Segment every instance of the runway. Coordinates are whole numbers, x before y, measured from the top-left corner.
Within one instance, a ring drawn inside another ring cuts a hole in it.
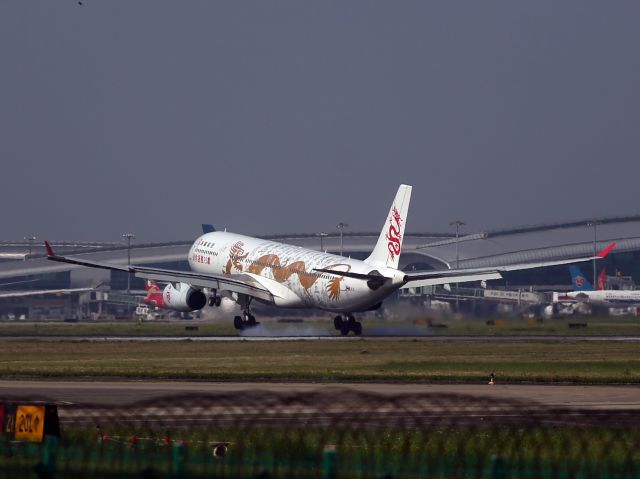
[[[640,386],[525,385],[449,384],[350,383],[281,383],[241,382],[113,381],[45,381],[5,380],[0,382],[0,399],[45,399],[52,401],[79,404],[95,403],[113,406],[123,405],[142,400],[150,400],[164,396],[181,394],[234,393],[245,391],[257,394],[261,392],[288,393],[335,390],[339,388],[348,391],[376,393],[387,395],[432,393],[437,394],[458,394],[493,400],[516,400],[532,402],[551,407],[602,410],[640,410]]]
[[[356,341],[392,341],[405,340],[430,342],[435,341],[497,342],[559,342],[574,341],[597,342],[640,342],[640,336],[608,336],[604,335],[582,336],[537,335],[523,336],[472,336],[448,335],[395,336],[391,335],[383,336],[321,336],[309,336],[301,335],[297,336],[255,335],[229,336],[115,336],[93,335],[23,335],[19,336],[0,336],[0,341],[16,341],[33,340],[55,342],[63,341],[96,342],[165,342],[180,341],[203,342],[236,342],[247,341],[266,342],[283,341],[287,342],[300,341],[339,341],[343,342]]]

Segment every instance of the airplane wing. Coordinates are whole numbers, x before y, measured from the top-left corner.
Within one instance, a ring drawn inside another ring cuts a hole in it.
[[[56,255],[49,243],[45,241],[48,256],[49,260],[90,267],[125,272],[141,278],[170,282],[182,282],[187,283],[197,288],[206,288],[229,291],[247,295],[255,298],[270,302],[274,301],[273,293],[247,275],[236,275],[230,276],[201,273],[189,271],[181,271],[132,265],[124,266]]]
[[[54,294],[57,295],[64,295],[74,293],[93,291],[96,288],[87,287],[85,288],[57,289],[45,290],[23,291],[10,291],[0,292],[0,299],[18,297],[33,296]]]
[[[616,243],[612,243],[594,256],[551,261],[547,261],[528,263],[524,263],[493,267],[462,269],[457,269],[434,271],[406,272],[405,277],[405,284],[402,288],[444,284],[449,283],[458,283],[481,280],[500,279],[503,273],[513,271],[559,265],[577,263],[586,261],[597,260],[605,258],[615,246]]]

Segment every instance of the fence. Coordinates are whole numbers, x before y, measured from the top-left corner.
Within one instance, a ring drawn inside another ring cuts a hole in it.
[[[58,405],[61,437],[47,436],[42,443],[19,442],[6,437],[0,440],[0,477],[69,478],[314,478],[640,478],[640,411],[613,411],[554,409],[524,402],[491,400],[470,396],[422,394],[387,396],[337,389],[314,393],[281,394],[250,391],[229,394],[172,396],[116,408],[97,405]]]

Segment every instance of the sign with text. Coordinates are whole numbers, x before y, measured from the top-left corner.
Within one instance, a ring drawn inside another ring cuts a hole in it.
[[[15,439],[39,442],[43,440],[45,417],[45,406],[25,405],[18,405],[15,418]]]
[[[2,405],[3,412],[2,416],[2,420],[0,424],[2,428],[2,433],[13,437],[15,426],[15,415],[16,409],[15,405],[9,404]]]

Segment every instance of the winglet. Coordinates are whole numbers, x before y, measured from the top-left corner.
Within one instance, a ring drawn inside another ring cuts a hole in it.
[[[46,249],[48,257],[55,256],[55,254],[52,247],[51,246],[48,241],[45,240],[44,242]]]
[[[202,229],[204,234],[208,233],[215,232],[215,229],[213,225],[209,224],[202,224]]]
[[[597,254],[596,256],[601,259],[605,258],[614,248],[616,245],[616,243],[614,242],[609,245],[604,249]]]

